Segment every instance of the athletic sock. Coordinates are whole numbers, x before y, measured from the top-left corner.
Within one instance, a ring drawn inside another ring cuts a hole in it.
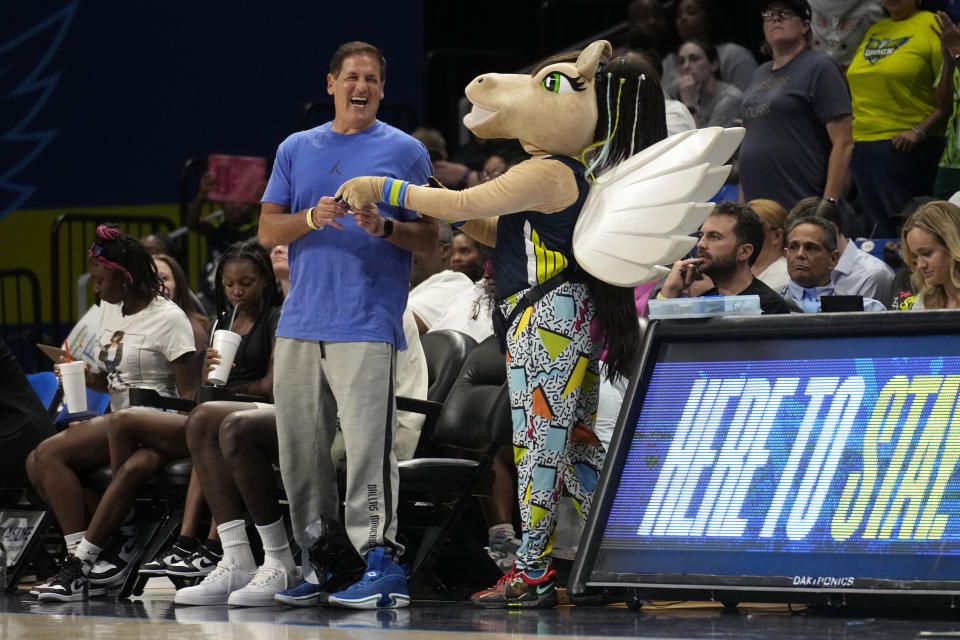
[[[179,547],[184,550],[190,552],[195,551],[200,545],[199,541],[194,537],[179,535],[175,543]]]
[[[246,532],[244,520],[239,519],[218,525],[217,529],[223,548],[223,564],[243,570],[253,571],[257,568]]]
[[[488,531],[488,540],[492,543],[495,539],[500,538],[502,539],[515,537],[515,531],[513,525],[510,523],[502,523],[491,526]]]
[[[68,555],[74,555],[74,553],[84,536],[86,532],[86,530],[65,535],[64,538]]]
[[[74,552],[74,556],[80,559],[83,565],[83,571],[86,576],[89,572],[102,550],[100,547],[90,542],[84,537],[80,542]]]
[[[264,556],[264,564],[271,562],[282,566],[289,574],[293,574],[295,570],[295,563],[290,549],[285,526],[282,518],[271,524],[263,526],[257,525],[256,527],[263,543]]]

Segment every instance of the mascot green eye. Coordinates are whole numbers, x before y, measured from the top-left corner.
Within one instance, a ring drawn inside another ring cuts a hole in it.
[[[560,72],[552,72],[545,76],[542,82],[542,86],[548,91],[555,94],[568,94],[582,89],[577,87],[572,79]]]

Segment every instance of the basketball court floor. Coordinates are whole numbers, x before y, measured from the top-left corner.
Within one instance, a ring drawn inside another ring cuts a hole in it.
[[[187,638],[198,640],[298,640],[302,638],[410,640],[448,638],[490,639],[547,637],[558,638],[721,638],[786,640],[815,637],[832,639],[960,638],[960,613],[921,611],[808,609],[803,607],[772,604],[746,604],[731,612],[714,603],[655,603],[634,611],[622,605],[586,608],[563,604],[552,610],[507,611],[474,609],[467,604],[415,601],[408,610],[354,611],[328,609],[195,607],[173,606],[173,588],[150,585],[141,597],[130,600],[102,599],[73,603],[39,603],[25,591],[0,596],[0,638],[7,640],[72,640],[80,637],[101,640],[160,640]]]

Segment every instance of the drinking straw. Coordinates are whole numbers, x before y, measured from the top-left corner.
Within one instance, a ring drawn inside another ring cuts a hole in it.
[[[67,362],[69,363],[73,361],[72,360],[70,353],[69,346],[66,340],[64,340],[64,346],[66,347],[65,351],[66,351]]]
[[[238,308],[237,306],[234,306],[234,308],[230,323],[228,329],[228,330],[232,331],[232,328]]]

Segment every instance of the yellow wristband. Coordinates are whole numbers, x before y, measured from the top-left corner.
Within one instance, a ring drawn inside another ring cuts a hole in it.
[[[663,300],[667,299],[663,296],[662,291],[660,293],[659,291],[656,297],[657,300]]]
[[[312,215],[314,211],[315,207],[310,207],[306,212],[306,221],[308,226],[312,229],[318,231],[322,229],[323,225],[317,227],[314,223],[312,219]]]

